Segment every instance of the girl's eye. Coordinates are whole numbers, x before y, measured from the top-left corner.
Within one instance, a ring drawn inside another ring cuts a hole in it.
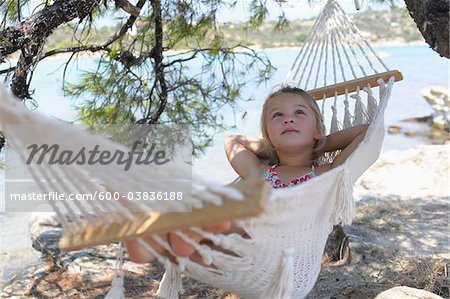
[[[273,114],[273,118],[280,116],[281,116],[283,115],[279,112],[277,112]]]
[[[305,114],[303,110],[297,110],[296,113],[299,114]]]

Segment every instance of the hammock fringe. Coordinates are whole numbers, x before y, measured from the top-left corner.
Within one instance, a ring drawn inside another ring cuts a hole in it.
[[[349,110],[348,94],[347,94],[344,102],[345,108],[344,116],[343,127],[344,129],[348,128],[352,126],[351,119],[352,117]]]
[[[179,299],[179,293],[184,291],[182,284],[182,280],[181,273],[176,265],[172,264],[171,262],[167,262],[165,266],[166,270],[161,281],[158,289],[156,294],[158,298],[169,299]]]
[[[270,285],[265,294],[260,298],[285,299],[291,299],[293,291],[294,285],[294,250],[291,246],[290,248],[284,250],[278,268],[273,277]]]
[[[369,118],[369,122],[371,122],[373,119],[377,110],[377,102],[374,96],[372,91],[369,85],[369,87],[365,87],[364,90],[367,94],[367,113]],[[379,98],[382,99],[382,97]]]
[[[124,290],[124,285],[123,287],[124,281],[123,273],[122,271],[118,271],[115,277],[112,282],[112,286],[110,290],[104,298],[107,299],[125,299]]]
[[[335,225],[341,223],[350,225],[353,219],[356,214],[356,206],[353,197],[353,183],[348,171],[345,167],[341,173],[341,175],[338,184],[338,191],[337,198],[334,210],[332,214],[331,222]]]
[[[363,104],[359,92],[355,94],[350,96],[350,97],[355,99],[354,115],[353,126],[360,125],[361,125],[368,122],[368,118],[367,110],[366,112]]]

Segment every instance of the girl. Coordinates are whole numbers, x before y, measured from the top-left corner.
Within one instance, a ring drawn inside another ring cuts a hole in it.
[[[320,111],[313,97],[303,90],[293,87],[282,87],[281,89],[269,95],[264,103],[261,118],[262,139],[236,135],[229,136],[225,142],[225,150],[230,163],[234,169],[244,180],[252,177],[265,179],[275,188],[283,188],[293,186],[310,179],[343,163],[358,145],[363,138],[367,129],[367,125],[356,126],[325,137],[325,129]],[[318,165],[317,160],[323,153],[337,150],[342,150],[332,163],[323,165]]]
[[[225,150],[230,164],[242,179],[255,178],[263,178],[269,182],[273,188],[284,188],[297,185],[325,172],[343,163],[356,148],[363,138],[367,129],[367,125],[356,126],[330,135],[325,138],[325,129],[320,111],[313,97],[303,90],[293,87],[284,87],[269,95],[264,102],[261,121],[262,138],[252,138],[240,135],[230,135],[225,142]],[[186,257],[190,256],[195,260],[201,260],[193,247],[187,244],[173,233],[165,236],[175,254]],[[153,258],[147,253],[134,241],[127,241],[128,251],[132,260],[140,262],[148,262]],[[341,150],[332,163],[319,165],[317,160],[323,153],[336,150]],[[204,228],[212,232],[220,232],[229,231],[231,226],[230,221]],[[201,240],[191,232],[186,232],[199,241]],[[162,248],[157,248],[162,253],[168,255]]]

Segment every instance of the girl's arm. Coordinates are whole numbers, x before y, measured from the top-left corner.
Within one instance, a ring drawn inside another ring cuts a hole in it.
[[[232,167],[244,180],[253,177],[259,177],[263,174],[260,173],[264,164],[260,160],[267,158],[263,141],[259,138],[253,138],[241,135],[231,135],[226,138],[224,146],[227,157]]]
[[[334,151],[338,150],[342,150],[349,146],[360,134],[364,135],[369,125],[361,125],[353,127],[328,135],[326,138],[325,144],[319,153],[320,155],[326,152]]]
[[[337,155],[330,167],[333,168],[343,164],[346,160],[357,147],[364,138],[368,127],[368,125],[362,125],[350,128],[335,133],[329,136],[330,140],[328,145],[328,139],[324,147],[325,149],[334,150],[340,149],[341,151],[338,156]]]

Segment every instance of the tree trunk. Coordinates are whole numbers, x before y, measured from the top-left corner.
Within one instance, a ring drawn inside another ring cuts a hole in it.
[[[94,0],[58,0],[47,6],[24,21],[14,26],[9,27],[0,33],[0,38],[2,41],[0,44],[0,65],[7,55],[20,50],[21,54],[17,63],[11,85],[11,89],[14,95],[22,99],[31,97],[29,93],[29,76],[33,68],[39,60],[39,56],[47,37],[52,33],[55,28],[70,21],[78,18],[80,22],[91,14],[93,9],[98,6],[98,1]]]
[[[342,225],[334,225],[333,230],[329,236],[326,244],[324,253],[322,259],[322,263],[337,266],[346,264],[350,258],[350,250],[348,246],[348,238],[343,229]]]
[[[3,147],[4,147],[5,141],[4,137],[1,131],[0,132],[0,153]]]
[[[449,58],[449,14],[450,0],[405,0],[409,13],[416,23],[418,28],[430,47],[444,57]],[[325,247],[325,251],[322,260],[323,263],[334,265],[341,265],[346,263],[350,257],[350,251],[348,245],[348,239],[341,225],[335,225],[328,239]]]
[[[449,4],[450,6],[449,0],[405,0],[406,5],[412,18],[413,18],[425,40],[430,46],[434,50],[444,57],[449,58]]]

